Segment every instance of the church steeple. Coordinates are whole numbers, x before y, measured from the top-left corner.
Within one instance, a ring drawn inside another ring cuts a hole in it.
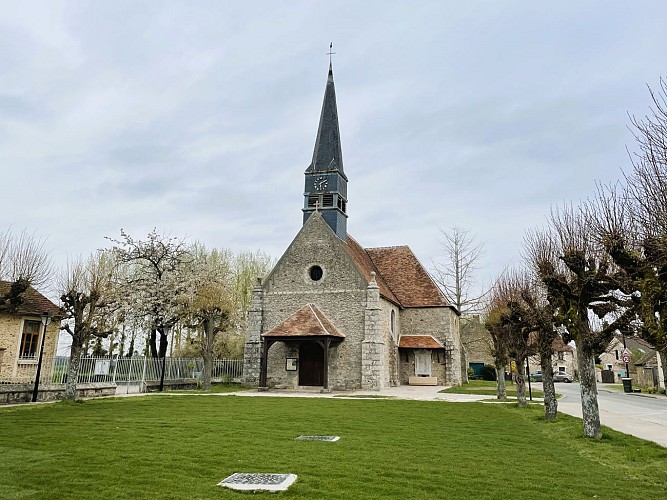
[[[347,178],[344,172],[337,109],[336,98],[332,66],[330,62],[322,108],[312,161],[305,172],[304,212],[303,219],[304,224],[312,212],[316,210],[320,211],[324,219],[332,228],[339,238],[346,239],[347,235],[346,225],[347,215]]]

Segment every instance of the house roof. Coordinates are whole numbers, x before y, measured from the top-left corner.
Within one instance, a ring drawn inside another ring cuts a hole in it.
[[[625,344],[628,349],[637,349],[644,352],[649,352],[655,350],[654,346],[645,340],[639,337],[626,335],[625,338]],[[623,335],[619,334],[615,334],[614,338],[605,351],[609,352],[614,350],[614,340],[616,340],[622,347],[624,342]]]
[[[316,337],[325,336],[341,338],[345,338],[345,335],[339,332],[327,317],[313,304],[307,304],[281,323],[266,333],[261,335],[265,337]]]
[[[563,352],[574,352],[574,348],[563,341],[562,337],[558,336],[554,340],[552,344],[552,349],[554,353]]]
[[[394,246],[392,247],[368,248],[366,252],[384,280],[398,299],[401,305],[406,308],[417,307],[441,307],[450,305],[445,298],[428,273],[408,246]]]
[[[15,314],[32,315],[40,315],[45,312],[50,312],[52,316],[57,317],[63,316],[60,308],[39,292],[30,286],[22,295],[23,302],[18,307]],[[0,296],[3,296],[10,292],[12,282],[4,281],[0,281]]]
[[[444,349],[444,346],[436,339],[430,335],[405,335],[400,337],[399,348],[426,349]]]

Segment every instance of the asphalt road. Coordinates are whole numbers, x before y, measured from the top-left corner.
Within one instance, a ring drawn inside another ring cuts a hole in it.
[[[639,394],[628,394],[605,389],[603,384],[598,384],[598,403],[600,410],[600,419],[602,424],[619,431],[652,441],[667,447],[667,396],[651,397]],[[558,404],[559,411],[581,418],[580,387],[578,383],[556,383],[556,392],[563,395]]]

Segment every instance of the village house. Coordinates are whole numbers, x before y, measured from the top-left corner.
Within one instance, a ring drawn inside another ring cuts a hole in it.
[[[46,339],[44,339],[44,327],[41,320],[41,315],[46,312],[56,318],[60,313],[59,308],[43,295],[30,286],[22,295],[22,302],[13,312],[4,308],[0,310],[0,383],[24,383],[34,381],[41,344],[44,342],[44,357],[51,359],[55,356],[60,323],[59,321],[53,321],[46,327]],[[0,281],[0,297],[6,296],[9,292],[12,284],[6,281]]]
[[[665,381],[659,361],[659,355],[655,350],[654,346],[642,338],[635,336],[624,336],[618,333],[612,339],[605,350],[599,357],[601,372],[599,376],[599,381],[620,383],[622,379],[626,377],[626,364],[623,359],[623,355],[626,350],[630,356],[630,361],[628,365],[629,377],[633,379],[633,384],[641,386],[655,386],[665,387]]]
[[[456,385],[462,382],[461,347],[458,310],[448,303],[428,273],[408,246],[365,248],[347,233],[348,206],[347,187],[348,178],[344,172],[333,73],[330,65],[312,161],[306,170],[303,206],[303,226],[267,278],[256,285],[248,318],[249,330],[244,352],[244,381],[262,387],[290,388],[313,387],[321,389],[377,389],[402,384]]]

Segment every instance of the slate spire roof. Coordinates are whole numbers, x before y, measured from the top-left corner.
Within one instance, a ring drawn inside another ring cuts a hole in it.
[[[344,173],[338,118],[333,72],[331,63],[330,63],[324,98],[321,113],[319,125],[312,161],[306,170],[306,173],[320,171],[337,171],[346,181],[347,179]]]

